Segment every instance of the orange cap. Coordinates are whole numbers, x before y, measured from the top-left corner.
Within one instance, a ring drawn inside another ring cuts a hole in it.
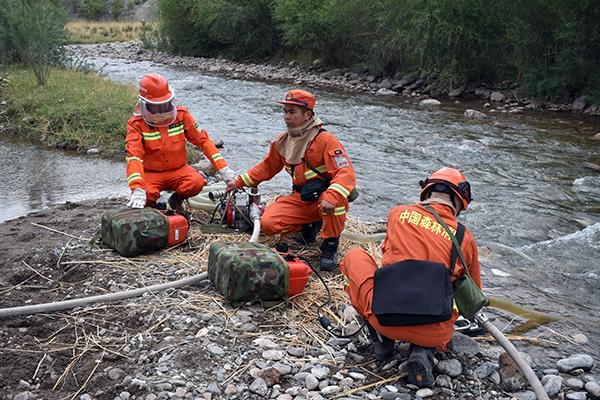
[[[294,89],[287,92],[285,99],[276,103],[285,104],[296,105],[305,107],[312,111],[316,102],[314,95],[309,92],[302,90],[298,89]]]
[[[174,94],[167,81],[164,77],[156,73],[150,73],[145,75],[144,75],[140,81],[139,97],[143,100],[149,103],[159,104],[167,102],[173,99]]]

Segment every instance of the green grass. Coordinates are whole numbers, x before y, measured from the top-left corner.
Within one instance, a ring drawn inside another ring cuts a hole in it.
[[[66,26],[68,33],[68,42],[74,44],[82,44],[112,42],[120,42],[140,39],[145,35],[149,34],[157,30],[157,25],[150,23],[144,23],[133,21],[99,21],[75,20],[69,22]]]
[[[9,125],[13,126],[18,133],[26,137],[54,147],[78,151],[85,151],[90,148],[98,148],[106,156],[124,155],[124,140],[126,132],[126,121],[131,117],[133,108],[136,102],[136,92],[133,86],[110,82],[97,75],[73,70],[51,69],[47,85],[38,87],[33,73],[29,70],[14,67],[8,71],[8,84],[0,86],[0,98],[7,102],[4,112]]]

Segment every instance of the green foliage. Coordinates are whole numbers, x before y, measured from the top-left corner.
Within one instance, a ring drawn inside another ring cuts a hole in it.
[[[234,58],[258,58],[268,56],[274,53],[278,47],[278,36],[271,18],[271,8],[273,0],[250,0],[242,2],[231,0],[208,0],[204,1],[182,0],[174,4],[173,0],[159,0],[159,10],[161,17],[161,33],[167,38],[166,42],[169,48],[175,52],[203,56],[212,56],[223,55]]]
[[[78,10],[81,17],[89,19],[96,20],[107,10],[107,6],[104,0],[81,0]]]
[[[392,76],[400,74],[418,74],[449,88],[467,84],[501,82],[508,79],[519,82],[527,93],[539,96],[565,97],[586,94],[594,98],[600,93],[600,79],[597,72],[600,68],[600,8],[597,0],[534,0],[490,2],[479,0],[303,0],[248,0],[243,2],[231,0],[160,0],[161,36],[170,49],[179,53],[202,56],[223,56],[235,58],[253,58],[283,56],[310,62],[318,58],[326,65],[338,67],[368,66],[370,73]]]
[[[6,117],[11,124],[20,127],[22,132],[49,145],[75,150],[81,150],[93,147],[99,148],[106,155],[122,155],[124,150],[125,125],[137,100],[134,86],[116,83],[105,80],[98,75],[87,72],[59,69],[53,69],[47,84],[42,87],[37,87],[32,72],[19,68],[12,68],[8,74],[9,85],[0,87],[0,97],[7,100]]]
[[[110,0],[109,4],[111,16],[115,19],[119,19],[125,10],[125,5],[124,0]]]
[[[0,25],[4,27],[0,34],[0,61],[7,63],[20,63],[28,66],[33,69],[38,85],[42,85],[47,82],[49,70],[48,65],[52,63],[60,63],[63,58],[59,46],[65,42],[66,34],[64,26],[66,22],[66,16],[62,8],[57,5],[55,1],[49,0],[5,0],[5,4],[0,9]]]

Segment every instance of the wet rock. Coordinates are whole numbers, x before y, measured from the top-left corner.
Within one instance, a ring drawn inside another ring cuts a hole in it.
[[[454,378],[458,376],[462,373],[462,366],[460,362],[456,359],[452,359],[448,360],[442,360],[436,365],[435,369],[442,374],[444,374]]]
[[[565,395],[565,398],[568,400],[586,400],[587,398],[587,393],[585,392],[570,392]]]
[[[548,395],[551,398],[555,397],[560,391],[562,383],[562,377],[555,375],[546,375],[542,378],[541,382],[545,391]]]
[[[588,394],[589,393],[593,398],[597,399],[600,399],[600,384],[592,381],[590,382],[585,383],[584,387]]]
[[[486,108],[492,107],[491,106],[491,104],[489,103],[484,103],[483,107]]]
[[[471,109],[467,109],[466,111],[465,109],[464,116],[465,118],[470,119],[482,120],[487,118],[487,116],[483,113],[479,111]]]
[[[268,392],[268,389],[267,385],[263,379],[259,377],[255,379],[249,387],[249,390],[254,393],[260,396],[266,396]]]
[[[455,89],[454,89],[449,92],[448,95],[451,98],[455,98],[460,97],[463,93],[465,88],[463,87]]]
[[[425,100],[421,100],[419,104],[421,106],[436,106],[441,105],[441,102],[435,99],[423,99]]]
[[[381,83],[380,81],[379,87],[385,89],[389,89],[393,86],[393,82],[392,81],[388,79],[384,79]]]
[[[594,366],[594,362],[591,356],[584,354],[577,354],[570,357],[564,359],[558,360],[556,364],[559,371],[561,372],[568,373],[572,372],[577,369],[582,369],[588,371]]]
[[[426,398],[432,396],[434,393],[432,389],[426,388],[422,388],[424,389],[419,389],[416,393],[417,396],[421,398]]]
[[[490,101],[495,102],[501,102],[505,100],[506,96],[500,92],[499,91],[495,91],[490,94]]]
[[[592,135],[592,140],[595,140],[600,141],[600,133],[595,134],[593,137]]]
[[[587,107],[588,103],[586,96],[581,96],[577,98],[576,98],[571,105],[571,110],[577,112],[579,112],[583,110]]]
[[[376,91],[378,92],[374,93],[378,96],[388,96],[397,95],[397,92],[394,91],[389,89],[382,88]]]

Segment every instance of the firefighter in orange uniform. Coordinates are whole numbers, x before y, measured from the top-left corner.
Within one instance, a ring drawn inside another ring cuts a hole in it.
[[[442,263],[449,271],[452,247],[450,238],[433,215],[424,207],[427,205],[435,210],[453,233],[457,233],[458,223],[456,218],[461,211],[466,209],[471,200],[470,186],[462,173],[455,169],[445,167],[432,174],[430,178],[421,182],[422,189],[419,204],[397,206],[389,213],[386,237],[382,245],[382,266],[387,266],[407,260],[421,260]],[[451,318],[445,321],[420,325],[404,326],[382,326],[372,310],[374,287],[374,275],[378,267],[373,257],[361,248],[354,248],[348,252],[341,262],[340,268],[346,279],[345,289],[354,307],[365,319],[373,340],[376,359],[383,361],[393,356],[394,340],[403,340],[411,343],[411,353],[406,365],[409,382],[423,388],[433,385],[432,364],[434,349],[444,351],[454,332],[454,323],[458,316],[457,309],[453,310]],[[461,247],[470,275],[481,288],[480,267],[475,239],[465,227]],[[451,281],[465,273],[461,263],[457,260]]]
[[[191,142],[203,151],[223,179],[229,181],[235,178],[235,173],[227,164],[204,129],[199,129],[194,119],[186,107],[173,105],[174,93],[165,78],[155,73],[150,73],[143,76],[140,82],[139,101],[133,116],[127,123],[126,150],[126,166],[128,185],[132,192],[128,206],[141,209],[147,205],[154,205],[162,190],[173,190],[174,192],[169,199],[169,204],[172,209],[180,210],[184,200],[198,194],[207,183],[203,176],[196,170],[187,164],[186,153],[186,141]]]
[[[312,243],[322,221],[320,270],[331,271],[336,269],[338,263],[337,256],[339,237],[344,228],[350,195],[354,192],[356,179],[353,167],[343,146],[335,136],[323,128],[323,123],[314,113],[315,97],[307,91],[295,89],[288,91],[285,100],[277,102],[283,105],[284,119],[287,129],[272,142],[268,153],[263,160],[228,184],[228,191],[238,188],[255,186],[262,182],[270,179],[283,169],[290,174],[293,184],[293,190],[291,194],[280,197],[268,207],[261,219],[261,229],[268,235],[302,231],[305,243]]]

